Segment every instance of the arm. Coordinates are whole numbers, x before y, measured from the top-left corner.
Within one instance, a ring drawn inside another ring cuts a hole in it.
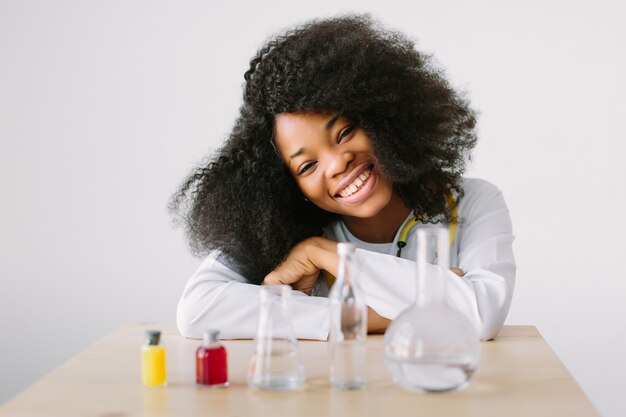
[[[497,335],[507,316],[514,287],[516,269],[512,249],[513,236],[509,212],[501,193],[496,187],[484,181],[474,180],[459,207],[459,214],[463,221],[459,226],[455,243],[455,250],[458,255],[458,267],[449,272],[448,293],[450,302],[476,324],[481,340],[489,340]],[[381,330],[379,325],[386,325],[378,317],[392,320],[413,301],[415,293],[415,262],[391,255],[356,249],[356,261],[360,268],[359,282],[371,311],[369,315],[373,320],[370,331]],[[284,263],[266,277],[266,282],[279,282],[305,289],[312,287],[313,271],[324,269],[335,275],[337,266],[336,243],[323,238],[310,238],[297,245]]]
[[[461,278],[453,272],[449,272],[448,291],[450,302],[471,319],[476,324],[481,340],[488,340],[496,336],[505,320],[508,312],[514,287],[515,275],[515,263],[512,250],[513,235],[509,213],[501,193],[495,186],[482,181],[473,184],[474,189],[467,194],[462,212],[459,213],[464,220],[457,233],[458,257],[458,267],[466,272]],[[361,285],[366,294],[367,304],[383,317],[393,319],[414,300],[415,288],[415,262],[387,255],[356,249],[357,262],[362,266],[360,279]]]
[[[218,252],[213,252],[204,261],[196,273],[189,279],[178,305],[177,316],[177,325],[181,334],[186,337],[201,338],[204,328],[218,328],[222,338],[254,338],[256,331],[259,303],[259,286],[246,283],[245,278],[225,265],[217,259]],[[309,297],[299,292],[294,292],[292,297],[293,323],[296,337],[304,339],[315,339],[326,340],[328,335],[327,299],[322,297]]]
[[[304,240],[293,248],[285,262],[265,277],[264,284],[285,284],[290,285],[299,290],[309,294],[314,286],[320,271],[325,270],[336,276],[338,263],[337,242],[319,237],[313,237]],[[368,306],[368,333],[384,333],[391,320],[381,316],[372,308]]]
[[[267,276],[264,280],[264,285],[275,284],[291,285],[296,289],[310,295],[321,270],[325,270],[336,276],[338,263],[337,246],[336,242],[320,237],[312,237],[301,242],[291,250],[286,260]],[[368,333],[384,333],[391,320],[378,314],[375,310],[368,306]],[[456,275],[463,276],[463,271],[458,268],[450,268]]]

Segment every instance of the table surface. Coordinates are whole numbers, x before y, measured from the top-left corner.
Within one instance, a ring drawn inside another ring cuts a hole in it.
[[[226,389],[209,389],[195,385],[195,351],[200,341],[181,337],[173,324],[128,324],[118,328],[93,345],[60,366],[0,407],[0,416],[93,416],[106,417],[139,416],[254,416],[258,415],[273,416],[385,416],[530,416],[534,417],[545,416],[598,416],[583,393],[535,328],[530,326],[505,326],[496,340],[481,343],[482,353],[481,362],[468,387],[462,391],[439,394],[421,394],[405,391],[393,383],[384,365],[382,336],[368,336],[368,385],[361,391],[339,391],[330,388],[328,380],[327,342],[299,341],[299,348],[307,379],[306,388],[295,392],[268,392],[249,389],[246,383],[247,366],[254,349],[253,340],[222,341],[228,350],[230,387]],[[162,329],[162,342],[167,351],[168,387],[152,389],[141,386],[139,349],[143,341],[144,331],[153,328]]]

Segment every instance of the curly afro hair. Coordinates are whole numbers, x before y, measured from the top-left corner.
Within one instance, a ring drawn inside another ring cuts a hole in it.
[[[223,147],[205,164],[196,169],[172,198],[169,209],[183,220],[194,252],[200,256],[216,249],[252,283],[258,283],[283,260],[294,245],[308,237],[322,235],[324,226],[337,217],[305,201],[293,177],[277,154],[273,144],[275,117],[281,113],[306,112],[342,115],[364,130],[371,140],[376,161],[381,171],[394,185],[394,190],[422,221],[453,221],[445,198],[450,192],[462,197],[460,181],[470,151],[476,143],[475,114],[466,100],[450,86],[442,71],[434,66],[430,57],[416,50],[412,41],[399,33],[386,30],[366,15],[311,21],[269,41],[250,62],[250,67],[245,73],[244,101],[234,127]]]

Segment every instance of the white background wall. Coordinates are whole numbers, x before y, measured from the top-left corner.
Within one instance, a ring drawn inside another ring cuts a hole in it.
[[[626,150],[626,55],[625,2],[615,1],[430,1],[264,1],[260,2],[158,1],[66,1],[0,0],[0,402],[4,401],[123,322],[174,321],[176,302],[187,278],[200,263],[188,251],[181,231],[173,228],[166,209],[167,199],[194,164],[229,133],[241,100],[242,76],[248,61],[269,35],[308,18],[334,15],[341,11],[369,11],[383,23],[416,37],[420,49],[434,53],[456,86],[467,90],[480,113],[480,143],[468,174],[491,180],[502,189],[510,207],[517,239],[515,249],[519,265],[518,282],[508,324],[535,324],[603,416],[624,416],[626,376],[626,277],[623,252],[626,168],[622,158]]]

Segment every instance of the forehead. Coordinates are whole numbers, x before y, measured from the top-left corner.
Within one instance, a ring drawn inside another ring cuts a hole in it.
[[[308,141],[317,139],[322,135],[327,135],[329,127],[329,122],[336,118],[336,116],[326,114],[312,113],[281,113],[276,117],[275,126],[275,135],[276,145],[281,149],[288,150],[289,147],[304,146]]]

